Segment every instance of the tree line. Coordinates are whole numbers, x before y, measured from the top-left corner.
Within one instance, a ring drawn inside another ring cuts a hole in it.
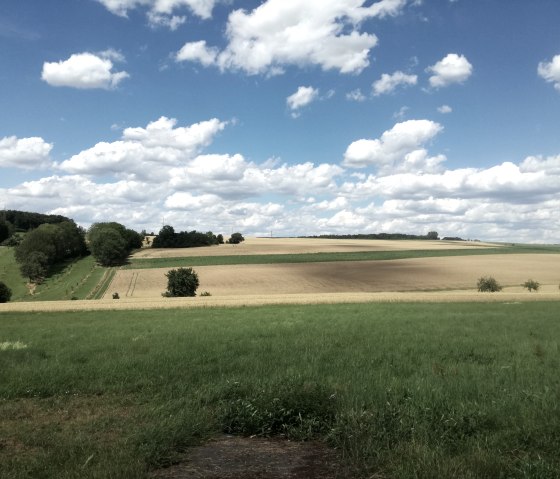
[[[111,266],[123,263],[132,251],[141,247],[143,239],[140,234],[116,222],[105,222],[93,224],[87,231],[79,226],[71,219],[56,223],[48,223],[42,224],[27,232],[15,246],[15,258],[18,263],[22,275],[34,283],[40,283],[54,271],[59,264],[91,254],[101,266]]]
[[[0,243],[11,237],[16,232],[26,232],[36,228],[43,224],[56,224],[71,221],[71,219],[60,215],[51,215],[32,212],[13,210],[4,210],[0,212]]]
[[[209,246],[215,245],[224,244],[224,238],[222,234],[215,235],[211,231],[204,233],[195,230],[189,231],[175,232],[174,228],[169,225],[164,225],[158,234],[153,240],[152,247],[157,248],[185,248]],[[245,240],[241,233],[237,232],[231,235],[229,239],[225,242],[229,244],[238,244]]]
[[[439,238],[438,232],[434,231],[430,231],[425,235],[417,235],[398,233],[384,233],[362,234],[348,234],[344,235],[336,234],[329,234],[314,236],[304,236],[304,238],[313,238],[336,239],[365,239],[388,240],[438,240]]]

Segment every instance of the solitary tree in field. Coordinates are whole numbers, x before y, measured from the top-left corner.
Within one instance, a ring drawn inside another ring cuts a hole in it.
[[[497,292],[502,290],[502,286],[492,277],[482,277],[478,280],[477,287],[479,292]]]
[[[162,295],[166,297],[192,297],[196,296],[196,291],[199,285],[199,281],[197,273],[191,268],[177,268],[169,271],[166,275],[168,282],[167,291]]]
[[[241,233],[237,232],[232,234],[228,241],[229,244],[238,244],[244,241],[245,240]]]

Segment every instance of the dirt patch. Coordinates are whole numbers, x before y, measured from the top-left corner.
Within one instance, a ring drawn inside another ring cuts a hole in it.
[[[275,439],[249,438],[230,436],[223,436],[204,445],[193,449],[186,455],[185,461],[168,468],[156,471],[150,476],[154,479],[293,479],[329,479],[350,477],[344,470],[335,451],[320,443],[314,442],[301,443]]]

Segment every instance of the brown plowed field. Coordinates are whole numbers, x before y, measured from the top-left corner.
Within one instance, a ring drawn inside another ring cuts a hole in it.
[[[448,241],[402,240],[395,241],[387,240],[349,240],[305,238],[247,238],[243,243],[236,245],[228,244],[210,247],[193,248],[159,249],[145,248],[135,253],[132,258],[161,258],[191,256],[262,255],[271,254],[295,254],[318,253],[377,251],[419,250],[454,249],[497,247],[501,245],[468,241]]]

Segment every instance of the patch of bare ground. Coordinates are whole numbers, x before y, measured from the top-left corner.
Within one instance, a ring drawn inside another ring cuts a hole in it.
[[[291,442],[286,440],[258,438],[245,438],[233,436],[223,436],[199,447],[194,448],[185,455],[184,461],[165,469],[157,470],[150,477],[154,479],[313,479],[340,479],[350,477],[341,465],[336,451],[318,442]]]

